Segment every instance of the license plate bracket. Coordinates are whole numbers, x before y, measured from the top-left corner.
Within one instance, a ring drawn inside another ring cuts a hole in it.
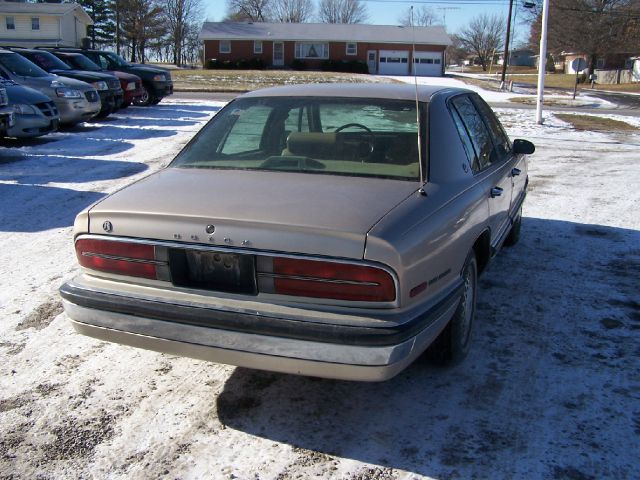
[[[169,262],[173,284],[178,286],[224,292],[257,295],[257,289],[255,259],[254,255],[186,249],[169,249]]]

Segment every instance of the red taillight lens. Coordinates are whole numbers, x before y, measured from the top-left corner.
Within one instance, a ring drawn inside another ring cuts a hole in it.
[[[275,257],[273,261],[274,290],[277,294],[356,301],[382,302],[395,300],[395,286],[391,275],[386,271],[373,267],[322,261],[303,260]]]
[[[97,239],[81,239],[75,242],[76,253],[80,265],[87,268],[104,272],[152,279],[156,279],[155,250],[153,246],[141,244]]]

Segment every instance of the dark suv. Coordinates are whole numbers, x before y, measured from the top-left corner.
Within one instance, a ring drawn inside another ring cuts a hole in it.
[[[120,108],[126,108],[132,103],[137,101],[144,93],[142,86],[142,80],[136,75],[119,71],[107,70],[103,69],[84,55],[80,53],[61,51],[53,48],[50,52],[72,68],[82,70],[93,72],[101,72],[113,75],[119,79],[124,96]]]
[[[106,51],[87,49],[74,49],[60,48],[59,51],[73,51],[81,53],[105,70],[109,70],[120,71],[136,75],[142,79],[143,87],[144,92],[142,96],[134,100],[134,105],[147,105],[159,103],[161,99],[173,93],[173,83],[169,71],[163,68],[128,62],[123,58],[115,53]]]
[[[123,92],[119,81],[115,76],[100,72],[93,72],[74,69],[49,52],[39,49],[11,48],[11,50],[21,55],[37,65],[44,70],[50,73],[69,78],[80,80],[90,84],[97,90],[101,101],[101,109],[98,117],[105,117],[119,108],[123,99]]]

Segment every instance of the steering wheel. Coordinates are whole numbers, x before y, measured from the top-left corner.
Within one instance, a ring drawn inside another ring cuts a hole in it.
[[[356,127],[362,129],[371,134],[372,132],[373,131],[366,126],[358,123],[349,123],[341,126],[336,129],[335,132],[337,133],[345,129],[352,127]]]
[[[363,138],[358,147],[357,154],[363,163],[369,158],[370,158],[374,150],[375,144],[375,137],[371,129],[364,125],[357,123],[348,123],[336,128],[335,132],[338,133],[348,128],[352,127],[359,128],[365,131],[368,138],[368,141]]]

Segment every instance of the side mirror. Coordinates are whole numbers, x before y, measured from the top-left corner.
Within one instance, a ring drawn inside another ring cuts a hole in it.
[[[522,139],[515,139],[513,143],[513,152],[516,154],[524,154],[529,155],[535,153],[535,146],[532,142]]]

